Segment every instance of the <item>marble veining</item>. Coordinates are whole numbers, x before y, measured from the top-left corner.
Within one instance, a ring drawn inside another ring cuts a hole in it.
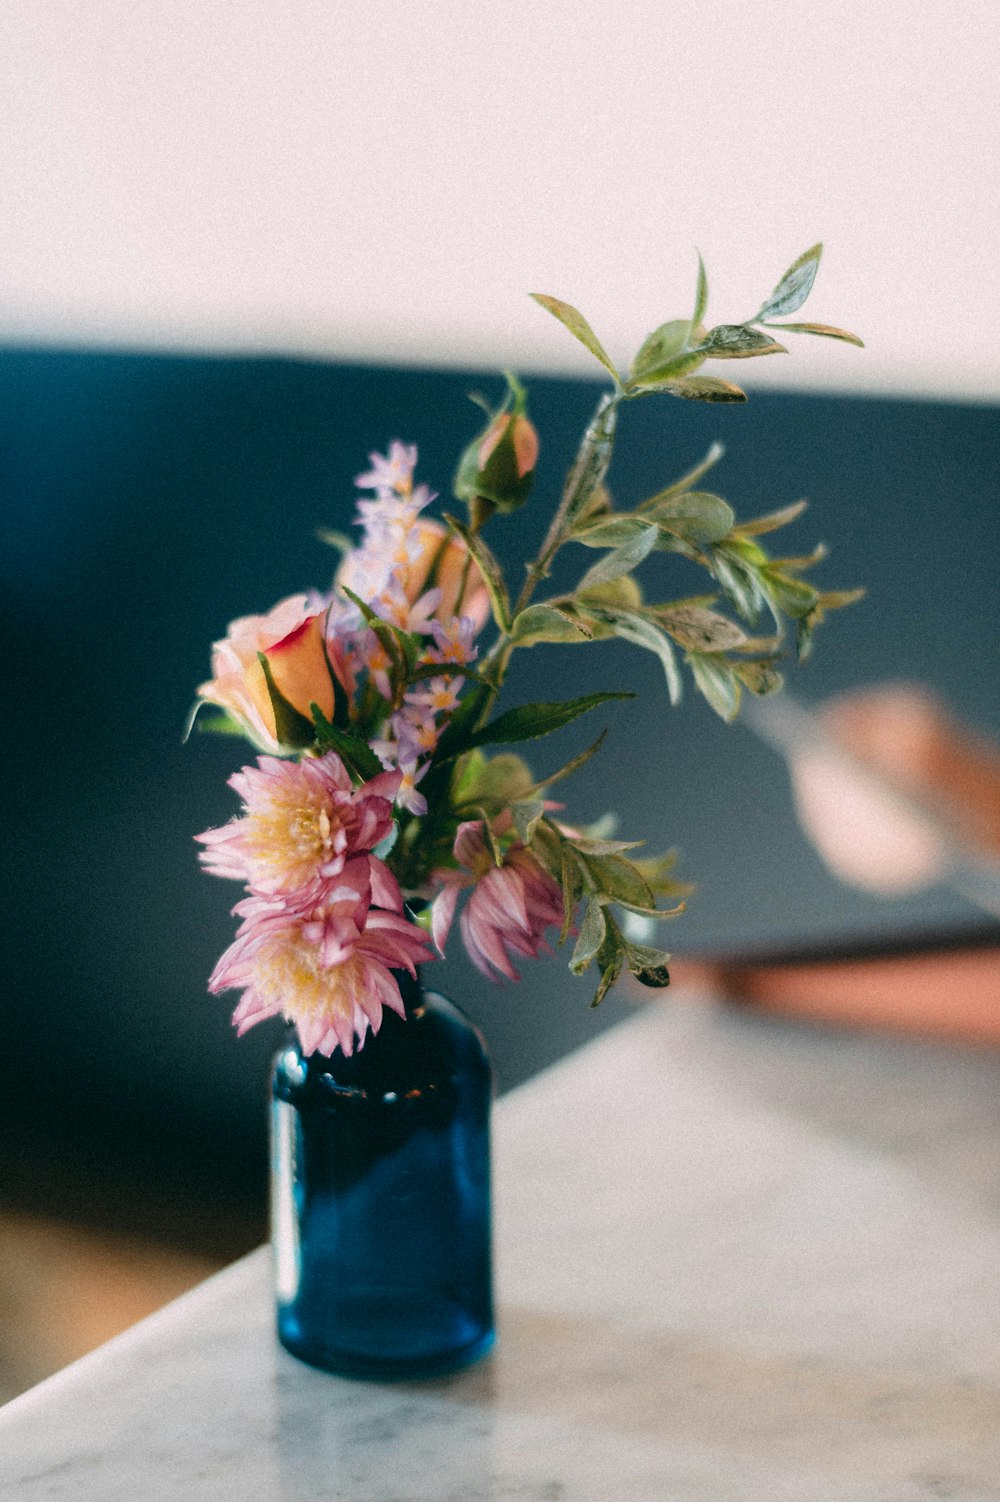
[[[863,1069],[834,1035],[752,1021],[695,1005],[649,1010],[500,1102],[495,1133],[500,1337],[494,1354],[474,1368],[434,1382],[380,1385],[335,1378],[295,1362],[273,1340],[267,1251],[257,1252],[86,1359],[0,1410],[0,1496],[13,1502],[168,1502],[253,1498],[257,1502],[661,1502],[1000,1502],[1000,1209],[1000,1144],[995,1101],[1000,1062],[941,1053],[944,1084],[928,1086],[930,1046],[865,1041]],[[959,1129],[979,1150],[974,1190],[942,1172],[941,1132]]]

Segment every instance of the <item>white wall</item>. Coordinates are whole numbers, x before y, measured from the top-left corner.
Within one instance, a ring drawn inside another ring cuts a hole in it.
[[[340,356],[574,368],[575,346],[524,294],[547,290],[581,305],[623,363],[650,325],[688,310],[698,245],[713,279],[710,314],[726,322],[748,315],[788,262],[817,238],[827,242],[825,261],[805,316],[855,327],[869,342],[865,354],[827,341],[797,340],[793,355],[742,366],[739,373],[795,384],[969,396],[1000,396],[997,172],[1000,11],[993,0],[696,3],[692,0],[562,0],[532,4],[480,0],[159,0],[5,0],[0,34],[0,340],[277,350]]]

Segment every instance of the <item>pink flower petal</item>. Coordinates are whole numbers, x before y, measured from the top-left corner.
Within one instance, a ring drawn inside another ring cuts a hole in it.
[[[443,956],[453,920],[460,890],[457,883],[443,887],[433,902],[431,912],[433,941],[439,952]]]

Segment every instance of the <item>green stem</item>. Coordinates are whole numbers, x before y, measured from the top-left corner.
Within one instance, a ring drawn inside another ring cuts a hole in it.
[[[526,579],[513,611],[515,616],[525,608],[538,584],[549,572],[551,561],[564,541],[569,527],[586,506],[605,477],[612,455],[620,394],[604,393],[586,430],[579,451],[566,479],[560,503],[552,519],[548,532],[536,559],[529,567]]]
[[[539,583],[549,574],[552,561],[564,541],[572,524],[583,511],[607,473],[613,450],[618,407],[623,395],[617,392],[602,394],[565,483],[561,499],[537,556],[528,567],[525,581],[512,612],[513,619],[528,605]],[[507,632],[502,632],[484,660],[481,671],[489,686],[477,722],[477,728],[486,723],[500,689],[515,645]]]

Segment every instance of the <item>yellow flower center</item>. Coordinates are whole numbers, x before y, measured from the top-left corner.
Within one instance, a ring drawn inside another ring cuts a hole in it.
[[[298,934],[277,937],[262,951],[256,967],[255,988],[266,999],[279,1004],[287,1021],[295,1023],[307,1019],[332,1023],[338,1018],[352,1020],[357,1006],[365,995],[366,969],[364,958],[353,952],[340,963],[326,968],[319,964],[317,946]]]
[[[246,845],[257,876],[286,890],[305,884],[321,865],[329,861],[335,853],[335,840],[341,824],[325,795],[317,790],[310,793],[298,788],[272,797],[265,806],[249,813],[246,820]]]

